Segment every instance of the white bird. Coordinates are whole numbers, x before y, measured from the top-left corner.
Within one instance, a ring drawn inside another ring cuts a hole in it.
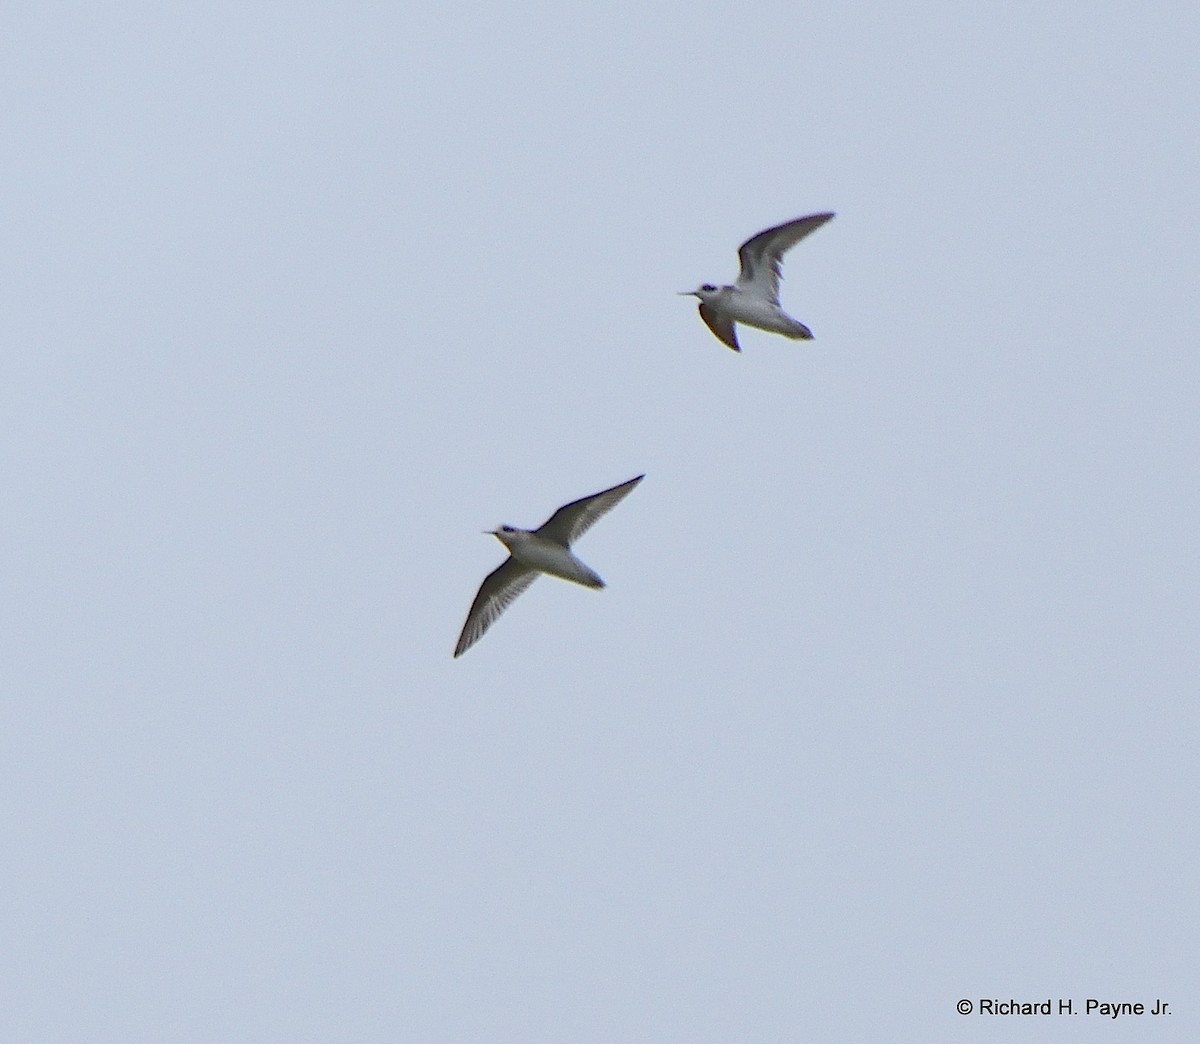
[[[699,314],[716,337],[734,351],[740,351],[735,328],[736,322],[796,339],[812,340],[813,336],[809,328],[783,311],[778,297],[782,255],[803,238],[834,217],[832,211],[799,218],[765,230],[747,240],[739,249],[740,271],[736,284],[720,286],[706,283],[693,291],[681,292],[682,296],[695,296],[700,299]]]
[[[526,530],[506,525],[488,533],[497,537],[509,550],[510,557],[484,579],[468,614],[454,652],[455,659],[479,640],[491,625],[504,611],[542,572],[592,588],[603,588],[605,584],[598,574],[574,555],[569,545],[625,497],[645,476],[639,475],[629,481],[562,506],[537,530]]]

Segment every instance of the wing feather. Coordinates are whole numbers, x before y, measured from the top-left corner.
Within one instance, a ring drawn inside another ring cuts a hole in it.
[[[799,218],[763,231],[747,240],[739,249],[740,272],[737,282],[738,289],[764,296],[773,304],[779,305],[778,294],[782,255],[806,236],[834,217],[832,211]]]
[[[495,621],[520,594],[524,592],[539,575],[538,571],[522,565],[510,556],[506,561],[484,579],[471,606],[454,652],[454,658],[458,657],[479,640]]]
[[[721,341],[735,352],[741,351],[737,338],[735,323],[726,316],[718,312],[705,303],[701,303],[699,307],[700,316],[714,335]]]
[[[640,475],[628,481],[596,494],[582,498],[561,507],[536,531],[538,535],[568,546],[590,528],[595,522],[619,503],[645,476]]]

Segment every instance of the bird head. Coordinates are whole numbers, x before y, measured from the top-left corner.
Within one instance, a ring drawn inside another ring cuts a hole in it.
[[[509,525],[501,525],[496,530],[488,531],[483,531],[487,534],[496,536],[506,547],[510,547],[515,535],[521,531]]]
[[[680,296],[694,296],[698,298],[703,302],[708,301],[718,296],[720,292],[720,288],[712,284],[706,283],[699,286],[696,290],[690,291],[680,292]]]

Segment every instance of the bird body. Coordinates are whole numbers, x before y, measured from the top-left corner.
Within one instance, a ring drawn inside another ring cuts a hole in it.
[[[793,339],[812,339],[813,335],[807,326],[786,314],[781,307],[751,292],[747,292],[734,285],[727,285],[708,293],[704,302],[710,312],[725,317],[732,322],[738,322],[769,332],[778,333]]]
[[[804,324],[788,315],[781,307],[778,294],[783,254],[803,238],[832,218],[835,214],[826,212],[807,216],[765,230],[747,240],[739,249],[740,273],[736,284],[719,286],[707,283],[682,295],[698,297],[700,301],[699,314],[715,336],[734,351],[741,351],[734,324],[739,323],[795,339],[811,340],[812,331]]]
[[[489,532],[502,542],[511,554],[505,562],[485,578],[469,611],[454,652],[456,659],[477,641],[512,602],[543,572],[596,590],[605,586],[599,575],[576,556],[569,545],[629,493],[645,476],[640,475],[626,482],[562,506],[536,531],[505,525]]]
[[[520,530],[509,526],[508,531],[500,531],[496,534],[509,550],[511,556],[523,566],[592,588],[601,588],[605,586],[604,581],[572,552],[568,546],[538,535],[537,531]]]

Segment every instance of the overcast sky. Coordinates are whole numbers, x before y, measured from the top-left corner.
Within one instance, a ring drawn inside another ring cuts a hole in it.
[[[1200,1040],[1198,837],[1200,330],[1200,10],[1192,0],[978,4],[351,3],[8,3],[0,17],[0,482],[0,852],[0,1042],[851,1041]],[[607,590],[539,579],[461,660],[450,655],[478,583],[506,554],[485,528],[538,525],[559,505],[646,472],[646,480],[576,546]],[[820,209],[838,216],[787,255],[782,303],[816,335],[809,344],[743,329],[741,356],[721,346],[678,291],[735,277],[737,244],[766,226]],[[1074,1000],[1074,1017],[960,1016],[957,1002]],[[1081,1011],[1087,1001],[1170,1003],[1173,1015],[1126,1017],[1114,1032]]]

